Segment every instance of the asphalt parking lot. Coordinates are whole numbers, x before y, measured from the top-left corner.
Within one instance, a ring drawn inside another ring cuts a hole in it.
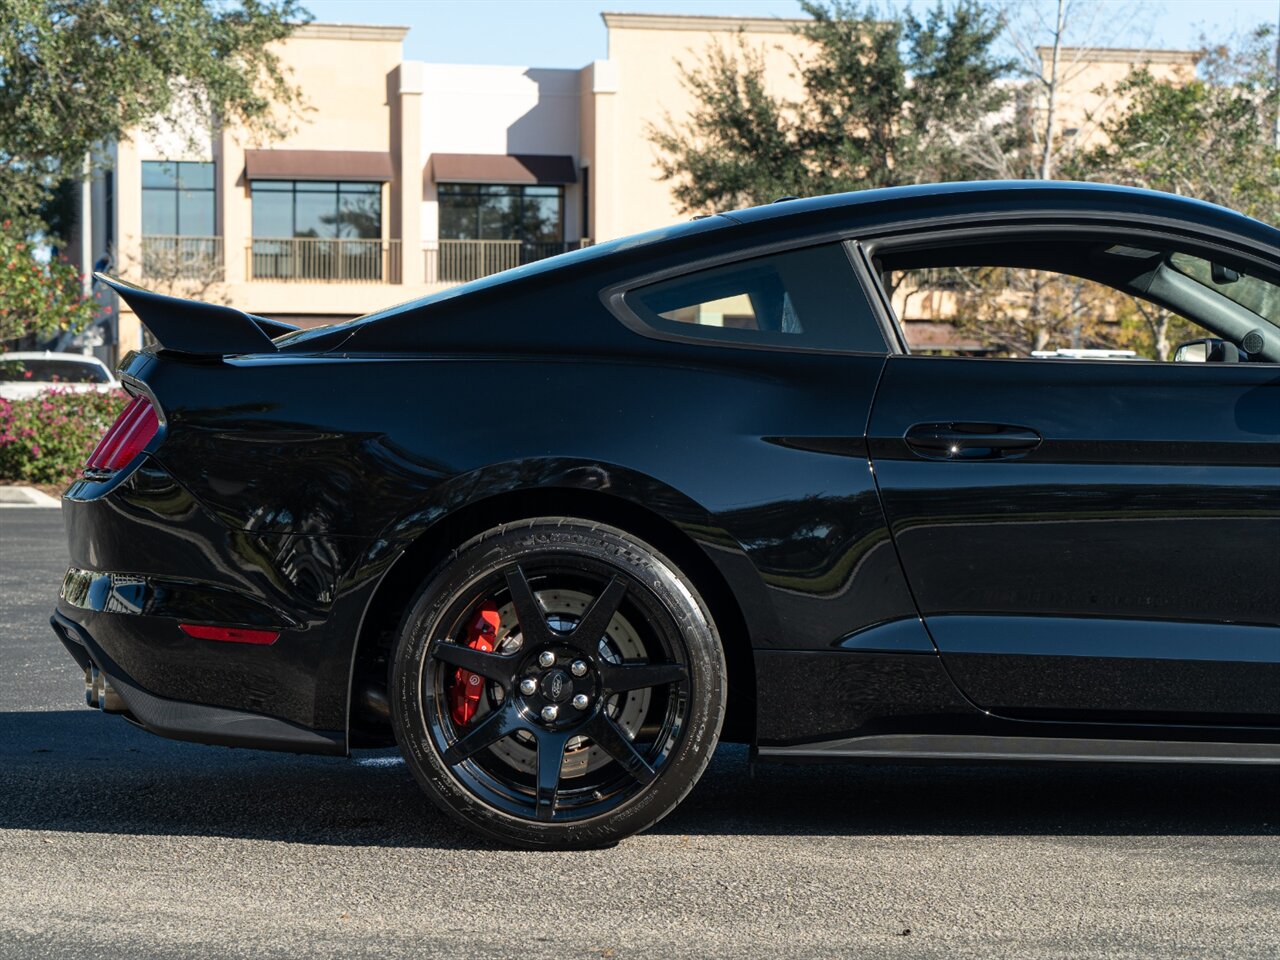
[[[0,957],[684,957],[1276,957],[1280,946],[1280,771],[1234,768],[760,767],[752,775],[741,748],[724,748],[684,806],[652,831],[609,851],[576,854],[515,853],[475,841],[434,811],[391,751],[364,752],[353,761],[259,753],[163,741],[84,707],[81,678],[46,624],[66,558],[58,509],[0,509]]]

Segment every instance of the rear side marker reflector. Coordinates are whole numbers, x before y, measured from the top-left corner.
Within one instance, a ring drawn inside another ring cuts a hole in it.
[[[273,644],[280,635],[278,631],[274,631],[187,624],[180,624],[180,629],[189,636],[199,639],[236,643],[264,645]]]
[[[142,394],[134,397],[94,449],[85,464],[84,471],[116,471],[128,465],[147,445],[159,430],[159,420],[150,399]]]

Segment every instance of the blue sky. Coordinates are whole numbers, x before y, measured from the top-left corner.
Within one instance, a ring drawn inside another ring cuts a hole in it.
[[[412,28],[404,44],[407,58],[447,63],[502,64],[545,67],[581,67],[593,59],[606,57],[606,35],[600,11],[799,17],[801,12],[798,0],[612,0],[606,4],[590,0],[302,0],[318,21],[402,25]],[[1119,21],[1107,36],[1093,38],[1090,42],[1114,46],[1140,45],[1176,49],[1195,48],[1202,33],[1221,38],[1264,22],[1274,24],[1280,11],[1280,0],[1075,0],[1113,6]],[[887,5],[896,8],[932,6],[919,0],[898,0]]]

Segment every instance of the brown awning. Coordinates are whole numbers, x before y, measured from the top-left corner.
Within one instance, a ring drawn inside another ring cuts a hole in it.
[[[444,154],[436,153],[431,155],[426,170],[427,177],[439,183],[538,184],[551,185],[576,183],[576,164],[570,155],[528,155]]]
[[[246,180],[322,180],[389,181],[393,179],[393,167],[390,153],[369,151],[277,150],[245,150]]]

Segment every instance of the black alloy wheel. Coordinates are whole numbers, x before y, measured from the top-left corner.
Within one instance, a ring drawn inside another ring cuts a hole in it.
[[[717,740],[725,703],[725,669],[720,643],[707,610],[690,583],[661,554],[622,531],[584,520],[539,518],[490,530],[463,545],[429,579],[404,622],[393,663],[392,725],[410,768],[432,799],[465,824],[505,843],[532,848],[604,847],[653,824],[678,804],[704,770]]]

